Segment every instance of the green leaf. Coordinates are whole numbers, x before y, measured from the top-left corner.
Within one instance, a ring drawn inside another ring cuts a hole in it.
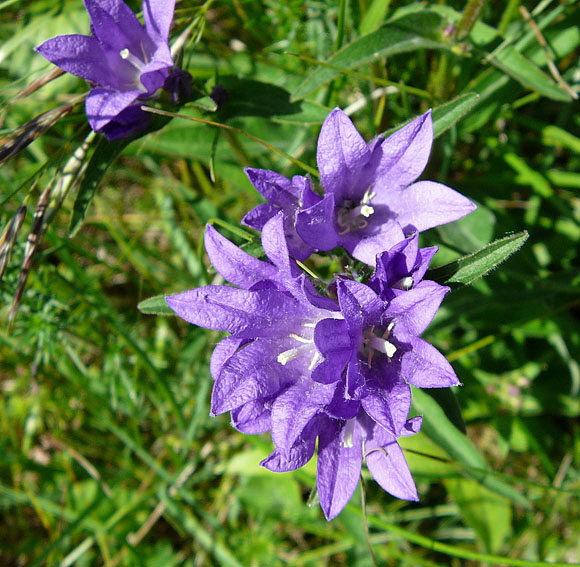
[[[144,300],[138,303],[137,307],[143,314],[154,315],[176,315],[167,304],[164,295],[159,295]]]
[[[511,504],[504,499],[498,497],[471,479],[459,478],[451,478],[444,481],[447,490],[459,507],[465,523],[473,529],[488,553],[498,553],[511,532],[512,508]]]
[[[359,29],[360,34],[363,35],[375,30],[385,18],[390,4],[390,0],[373,0],[369,6],[360,24]]]
[[[432,112],[432,116],[434,132],[434,136],[437,137],[450,128],[471,110],[477,103],[479,98],[479,94],[471,92],[462,95],[444,104],[435,107]]]
[[[572,97],[534,64],[520,53],[513,46],[507,46],[491,56],[490,61],[494,66],[503,71],[524,86],[542,95],[557,101],[571,101]]]
[[[413,388],[413,406],[418,413],[423,416],[422,432],[439,447],[445,451],[453,460],[466,467],[466,472],[480,484],[495,493],[525,507],[530,507],[529,501],[515,489],[501,480],[489,471],[487,463],[467,437],[451,423],[444,411],[435,399],[421,389]]]
[[[529,237],[527,230],[495,241],[475,252],[443,266],[428,271],[426,277],[439,283],[453,286],[466,285],[483,276],[496,267],[519,249]]]
[[[131,138],[111,142],[104,137],[101,137],[97,144],[88,164],[82,180],[74,203],[72,216],[69,228],[69,236],[74,236],[81,226],[86,214],[87,209],[95,195],[97,189],[110,165],[114,160],[133,139]]]
[[[423,11],[403,17],[386,24],[377,30],[356,40],[343,48],[328,60],[328,64],[345,70],[361,66],[376,60],[381,57],[425,49],[437,49],[450,50],[452,45],[437,40],[443,26],[441,16],[431,11]],[[295,101],[304,97],[325,83],[339,75],[341,71],[330,67],[319,67],[292,93],[291,101]]]

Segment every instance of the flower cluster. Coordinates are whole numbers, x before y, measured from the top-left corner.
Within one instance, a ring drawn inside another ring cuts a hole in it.
[[[230,412],[233,426],[247,434],[270,432],[275,449],[261,464],[276,473],[302,468],[317,452],[317,485],[321,506],[327,519],[335,517],[349,501],[358,483],[363,458],[374,479],[390,494],[406,500],[418,500],[414,482],[397,439],[417,433],[422,418],[410,418],[411,386],[428,388],[458,385],[458,379],[446,358],[420,336],[431,321],[449,288],[423,279],[436,248],[418,248],[418,232],[457,219],[473,210],[474,204],[445,185],[427,181],[415,182],[426,164],[432,140],[432,121],[428,112],[387,138],[379,137],[367,144],[345,114],[336,108],[324,122],[317,147],[323,196],[313,191],[308,178],[297,176],[290,180],[272,171],[250,169],[246,171],[255,188],[269,201],[247,214],[244,223],[260,230],[266,261],[246,254],[208,225],[204,242],[212,265],[233,286],[211,285],[165,298],[178,316],[195,325],[230,333],[215,348],[210,365],[214,383],[211,406],[212,415]],[[330,250],[340,246],[375,270],[366,283],[340,273],[322,290],[296,264],[316,251]]]
[[[91,21],[91,36],[75,34],[59,36],[49,39],[36,48],[41,55],[65,71],[85,79],[91,84],[92,88],[86,100],[86,114],[93,130],[102,133],[111,141],[143,132],[149,126],[151,114],[140,109],[144,101],[158,98],[164,90],[173,102],[191,95],[191,78],[188,73],[175,68],[168,42],[169,31],[174,11],[175,0],[143,0],[144,26],[140,23],[136,16],[122,0],[83,0]]]

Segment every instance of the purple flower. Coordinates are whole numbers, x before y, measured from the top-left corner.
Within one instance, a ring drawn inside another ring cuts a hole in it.
[[[426,166],[433,138],[431,112],[423,114],[387,138],[381,135],[366,143],[346,114],[336,107],[323,123],[318,142],[317,160],[324,197],[300,190],[295,178],[291,181],[273,172],[258,170],[247,170],[248,175],[256,188],[270,203],[253,210],[244,220],[248,225],[258,229],[279,209],[286,214],[285,233],[289,240],[291,252],[314,250],[330,250],[340,245],[362,262],[374,266],[377,255],[402,241],[407,234],[418,232],[453,221],[473,211],[475,206],[471,201],[445,185],[431,181],[416,181]],[[299,247],[297,237],[305,243]]]
[[[336,301],[318,294],[290,257],[284,231],[284,211],[279,211],[263,227],[262,242],[268,261],[262,261],[246,254],[209,227],[206,233],[206,250],[217,271],[236,286],[208,286],[165,298],[169,306],[183,319],[203,327],[231,333],[216,346],[210,365],[214,383],[211,414],[231,412],[233,426],[246,433],[271,432],[275,450],[262,464],[271,470],[282,472],[299,468],[312,458],[318,438],[317,486],[323,510],[328,520],[337,515],[348,502],[358,483],[363,457],[376,480],[383,488],[399,498],[417,500],[415,485],[396,439],[417,432],[421,419],[408,419],[411,402],[410,384],[417,387],[443,387],[459,384],[455,372],[439,352],[419,336],[432,319],[448,288],[421,279],[433,251],[419,251],[416,236],[408,239],[383,255],[372,281],[376,291],[363,283],[343,278],[336,280]],[[387,283],[413,277],[417,278],[408,290],[406,285],[387,292]]]
[[[284,214],[284,231],[288,244],[289,253],[295,258],[302,261],[308,258],[316,248],[305,243],[296,233],[295,224],[296,213],[303,208],[308,208],[317,203],[320,199],[310,188],[310,181],[307,177],[295,176],[290,180],[274,171],[246,168],[245,171],[249,179],[256,189],[268,202],[257,206],[248,213],[242,220],[242,224],[261,231],[267,222],[281,210]]]
[[[86,100],[86,113],[92,129],[102,133],[112,140],[132,135],[146,128],[150,120],[150,114],[141,110],[138,101],[153,98],[158,90],[172,85],[171,72],[174,65],[168,43],[169,30],[173,15],[175,0],[143,0],[144,27],[123,0],[83,0],[91,21],[92,36],[75,34],[59,36],[49,39],[36,48],[41,55],[67,72],[85,79],[94,85]]]

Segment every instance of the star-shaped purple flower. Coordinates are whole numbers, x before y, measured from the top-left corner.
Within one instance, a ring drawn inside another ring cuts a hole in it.
[[[150,114],[142,111],[136,101],[150,99],[162,88],[176,88],[171,79],[171,71],[174,65],[168,43],[169,30],[173,16],[175,0],[143,0],[144,27],[123,0],[83,0],[91,21],[91,36],[75,34],[59,36],[49,39],[36,48],[41,55],[67,72],[85,79],[94,85],[86,100],[86,111],[89,123],[94,130],[102,133],[112,140],[132,135],[146,128],[150,121]]]
[[[411,402],[411,387],[444,387],[459,384],[450,363],[433,347],[419,336],[431,321],[449,288],[421,279],[434,250],[418,250],[416,236],[410,237],[381,256],[371,286],[341,277],[335,283],[337,301],[317,294],[311,283],[290,258],[284,231],[284,211],[279,211],[264,226],[261,239],[268,261],[253,258],[208,227],[205,247],[218,272],[236,286],[208,286],[167,297],[167,304],[184,320],[206,328],[227,331],[231,334],[218,344],[211,359],[211,372],[215,380],[212,396],[211,414],[231,412],[233,426],[246,433],[271,432],[275,450],[262,464],[271,470],[282,472],[299,468],[312,458],[318,440],[317,485],[323,510],[328,520],[337,515],[348,502],[357,485],[363,457],[377,482],[396,497],[417,500],[416,488],[396,439],[417,432],[421,419],[408,419]],[[413,284],[387,287],[411,279]]]
[[[387,138],[381,135],[366,143],[344,111],[335,108],[323,123],[318,142],[317,158],[323,197],[302,188],[304,181],[299,184],[271,171],[248,169],[247,173],[254,186],[270,202],[251,211],[244,220],[247,225],[260,229],[271,216],[281,209],[286,215],[285,232],[290,244],[290,252],[302,260],[309,249],[326,251],[341,246],[359,260],[370,265],[375,265],[376,256],[403,240],[405,236],[459,219],[475,209],[473,202],[445,185],[431,181],[416,181],[426,166],[432,145],[433,129],[430,111],[417,118]]]

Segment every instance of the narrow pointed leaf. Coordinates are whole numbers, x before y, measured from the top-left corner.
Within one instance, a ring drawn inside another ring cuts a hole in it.
[[[432,115],[433,123],[434,137],[437,137],[450,128],[471,110],[477,103],[480,95],[474,92],[470,92],[462,95],[446,103],[433,108]]]
[[[158,295],[144,300],[138,303],[137,307],[141,313],[151,315],[168,315],[175,316],[174,312],[166,303],[164,295]]]
[[[428,271],[425,277],[436,282],[453,287],[470,284],[475,280],[483,276],[496,267],[519,249],[529,237],[527,230],[495,241],[475,252],[443,266]]]
[[[513,46],[508,46],[501,50],[490,59],[491,64],[503,71],[524,86],[546,97],[559,101],[572,101],[572,96],[554,82],[551,78],[520,53]]]

